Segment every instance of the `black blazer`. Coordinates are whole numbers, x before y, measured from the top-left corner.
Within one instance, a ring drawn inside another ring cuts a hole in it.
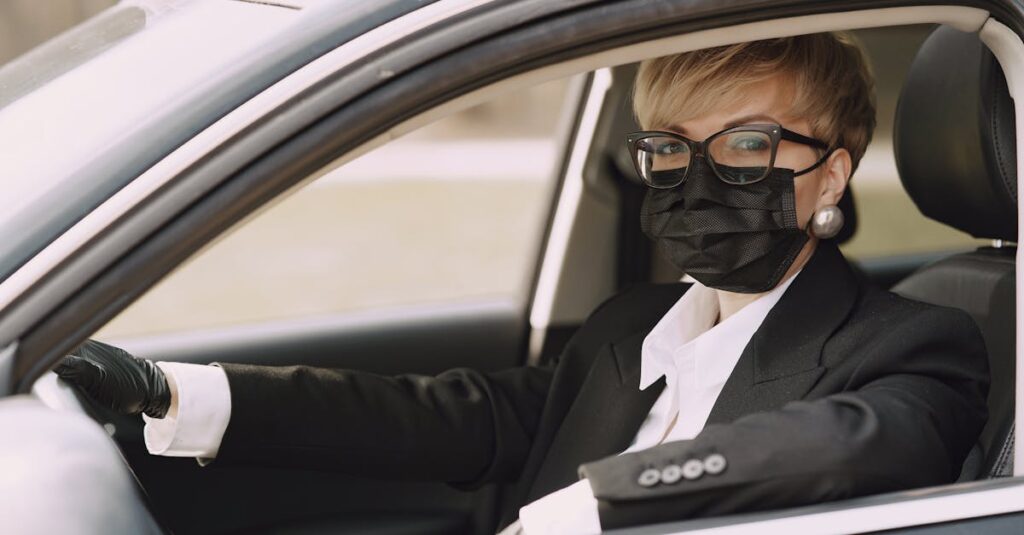
[[[986,420],[987,360],[983,341],[973,320],[962,311],[919,303],[861,284],[835,246],[824,241],[748,343],[711,413],[707,425],[697,437],[623,455],[664,386],[664,377],[646,390],[639,391],[641,342],[687,288],[688,284],[643,284],[618,294],[596,308],[553,364],[487,373],[457,368],[434,377],[409,375],[388,377],[355,371],[296,367],[274,368],[225,364],[232,398],[232,414],[216,462],[253,462],[270,465],[339,470],[374,477],[442,480],[464,489],[492,482],[512,483],[511,491],[503,494],[501,526],[513,522],[521,506],[587,476],[599,501],[603,528],[811,503],[953,481]],[[725,469],[716,475],[641,483],[640,474],[714,454],[726,458]]]

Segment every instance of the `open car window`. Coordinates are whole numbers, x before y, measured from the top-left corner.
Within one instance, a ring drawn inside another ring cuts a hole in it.
[[[531,289],[564,147],[564,128],[576,108],[570,79],[562,79],[499,97],[421,128],[329,172],[252,219],[183,266],[105,327],[98,336],[112,338],[134,337],[358,313],[381,308],[492,300],[523,307]]]

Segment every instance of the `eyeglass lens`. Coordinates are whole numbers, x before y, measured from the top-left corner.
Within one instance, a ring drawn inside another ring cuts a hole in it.
[[[691,149],[685,142],[669,137],[653,136],[639,139],[635,144],[637,167],[643,180],[652,186],[658,188],[672,187],[681,183],[685,177],[691,158]]]
[[[716,173],[725,182],[737,185],[753,182],[764,178],[770,170],[772,154],[772,138],[766,132],[740,130],[721,133],[707,141],[706,151]],[[653,187],[664,188],[678,186],[684,179],[691,160],[691,150],[687,143],[671,137],[653,135],[639,139],[634,145],[637,168],[643,180]]]

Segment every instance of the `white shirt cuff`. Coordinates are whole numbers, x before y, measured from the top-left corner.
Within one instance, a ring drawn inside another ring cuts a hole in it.
[[[201,460],[215,458],[230,418],[231,410],[230,392],[226,374],[220,367],[203,365],[169,362],[157,362],[157,366],[176,383],[178,402],[177,415],[158,419],[143,415],[145,423],[144,436],[146,446],[150,454],[179,457],[196,457]]]
[[[598,504],[588,480],[584,479],[520,508],[519,519],[526,535],[573,534],[587,535],[600,533],[601,529],[598,511]]]

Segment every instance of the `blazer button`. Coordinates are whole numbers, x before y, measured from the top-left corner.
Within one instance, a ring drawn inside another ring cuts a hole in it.
[[[661,473],[658,469],[650,468],[643,471],[638,478],[638,484],[643,487],[652,487],[658,484],[661,479]]]
[[[676,484],[682,477],[682,469],[679,465],[671,464],[662,469],[660,479],[662,483],[669,484]]]
[[[704,472],[704,465],[699,459],[691,459],[682,465],[682,474],[685,479],[690,480],[695,480],[700,478]]]
[[[706,457],[703,462],[703,468],[705,472],[711,475],[717,475],[723,472],[727,466],[726,458],[722,454],[715,453]]]

